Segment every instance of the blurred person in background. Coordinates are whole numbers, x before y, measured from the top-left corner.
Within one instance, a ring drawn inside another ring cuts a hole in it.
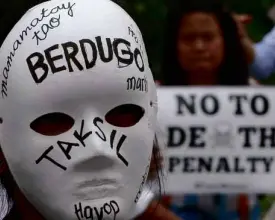
[[[224,6],[218,1],[211,0],[205,1],[194,0],[192,1],[184,1],[177,7],[177,11],[171,11],[168,15],[168,26],[166,32],[166,45],[164,53],[163,70],[164,71],[162,84],[165,86],[185,86],[189,85],[204,86],[213,86],[217,85],[228,86],[249,86],[249,64],[253,58],[253,50],[248,51],[244,49],[238,28],[231,12],[226,10]],[[172,210],[185,220],[237,220],[258,220],[260,217],[260,211],[258,205],[258,199],[256,195],[227,195],[217,194],[215,195],[194,195],[172,196],[169,198],[168,205]]]

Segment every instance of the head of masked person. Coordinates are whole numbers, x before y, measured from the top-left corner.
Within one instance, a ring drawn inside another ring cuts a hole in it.
[[[38,5],[27,12],[8,35],[1,48],[0,59],[0,70],[1,94],[0,101],[1,133],[0,140],[3,153],[12,174],[20,190],[28,200],[45,219],[55,220],[94,219],[128,219],[135,207],[148,174],[154,140],[156,117],[156,92],[141,34],[135,23],[125,11],[109,0],[57,0]]]

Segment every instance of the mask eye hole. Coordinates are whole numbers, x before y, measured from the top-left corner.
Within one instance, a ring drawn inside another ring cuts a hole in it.
[[[43,115],[34,120],[30,125],[30,128],[36,132],[43,135],[48,136],[56,136],[66,132],[72,128],[75,122],[73,118],[66,114],[62,113],[49,113],[44,115]]]
[[[109,111],[105,116],[105,120],[110,124],[117,127],[129,127],[133,126],[139,122],[144,115],[145,112],[143,108],[137,105],[131,104],[125,104],[116,107]]]

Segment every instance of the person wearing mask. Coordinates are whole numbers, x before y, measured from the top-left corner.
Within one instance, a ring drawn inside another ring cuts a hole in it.
[[[2,197],[6,202],[0,213],[5,220],[31,220],[117,219],[132,219],[147,213],[138,210],[142,203],[150,204],[152,196],[146,196],[146,185],[148,173],[155,178],[154,172],[159,173],[160,165],[153,172],[151,168],[151,158],[157,158],[157,151],[152,151],[155,134],[157,107],[156,90],[141,34],[135,23],[126,12],[110,0],[57,0],[43,3],[32,8],[23,16],[8,35],[2,45],[0,54],[1,84],[0,111],[0,139],[2,152],[0,156],[0,175]],[[127,78],[147,77],[146,92],[127,90]],[[128,32],[129,27],[133,28],[138,37],[138,43]],[[164,214],[169,213],[157,208],[156,214],[150,211],[150,219],[154,219],[159,209]],[[155,201],[148,208],[159,207]],[[162,219],[173,219],[167,215]]]

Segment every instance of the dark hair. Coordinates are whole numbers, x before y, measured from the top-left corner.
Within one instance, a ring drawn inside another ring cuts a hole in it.
[[[186,78],[186,73],[180,66],[177,56],[177,39],[181,20],[183,16],[193,12],[205,12],[215,15],[222,31],[225,44],[225,58],[219,72],[218,81],[220,85],[247,85],[249,73],[248,70],[248,64],[246,60],[244,51],[240,41],[236,23],[231,14],[219,1],[211,0],[185,0],[180,2],[174,9],[169,11],[168,14],[165,44],[163,67],[163,85],[187,85]]]
[[[0,151],[0,182],[7,192],[7,201],[12,201],[12,202],[7,204],[8,206],[8,210],[10,210],[7,214],[4,219],[5,220],[19,219],[19,214],[16,210],[15,212],[16,207],[13,203],[13,196],[15,191],[16,185],[14,180],[8,168],[8,166],[4,157],[1,148]],[[0,210],[1,213],[4,210]]]

